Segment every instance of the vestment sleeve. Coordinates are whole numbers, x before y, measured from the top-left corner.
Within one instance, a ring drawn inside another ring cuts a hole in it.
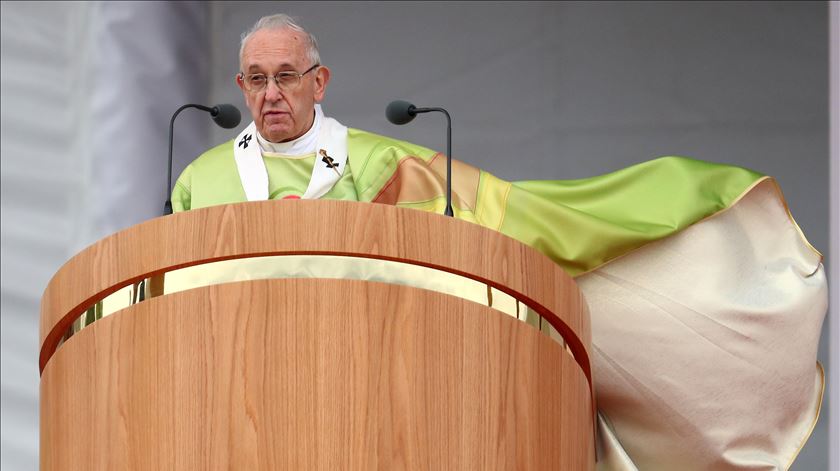
[[[171,197],[173,212],[174,213],[190,210],[191,208],[191,166],[188,166],[182,173],[176,182],[172,191]]]

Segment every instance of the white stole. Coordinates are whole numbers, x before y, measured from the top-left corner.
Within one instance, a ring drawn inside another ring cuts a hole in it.
[[[323,117],[316,143],[316,158],[309,184],[301,199],[316,199],[322,197],[338,182],[344,171],[347,160],[347,128],[334,119]],[[269,195],[268,173],[263,160],[261,150],[256,138],[257,134],[256,126],[253,121],[236,138],[233,142],[234,157],[245,194],[248,201],[256,201],[267,200]]]

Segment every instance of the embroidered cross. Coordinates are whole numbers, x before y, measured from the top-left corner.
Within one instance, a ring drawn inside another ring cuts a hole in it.
[[[243,150],[247,148],[252,138],[251,134],[246,134],[238,144],[238,146],[243,147]]]
[[[323,157],[321,162],[324,162],[328,168],[332,168],[336,173],[336,174],[340,176],[338,169],[339,163],[336,163],[333,158],[328,155],[325,149],[320,149],[319,152]]]

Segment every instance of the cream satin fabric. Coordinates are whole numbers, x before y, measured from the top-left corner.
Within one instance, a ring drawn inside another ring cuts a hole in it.
[[[786,470],[810,434],[819,412],[823,383],[822,371],[815,365],[819,336],[827,305],[827,288],[820,255],[808,244],[790,217],[774,182],[765,179],[728,210],[696,224],[675,236],[650,244],[577,279],[591,308],[593,340],[593,373],[599,411],[600,470]]]

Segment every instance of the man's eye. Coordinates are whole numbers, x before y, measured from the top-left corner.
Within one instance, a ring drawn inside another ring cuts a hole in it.
[[[253,85],[260,85],[266,82],[266,78],[264,75],[256,75],[248,77],[249,82]]]
[[[279,81],[283,84],[292,84],[296,82],[297,80],[297,74],[291,73],[293,74],[278,74]]]

